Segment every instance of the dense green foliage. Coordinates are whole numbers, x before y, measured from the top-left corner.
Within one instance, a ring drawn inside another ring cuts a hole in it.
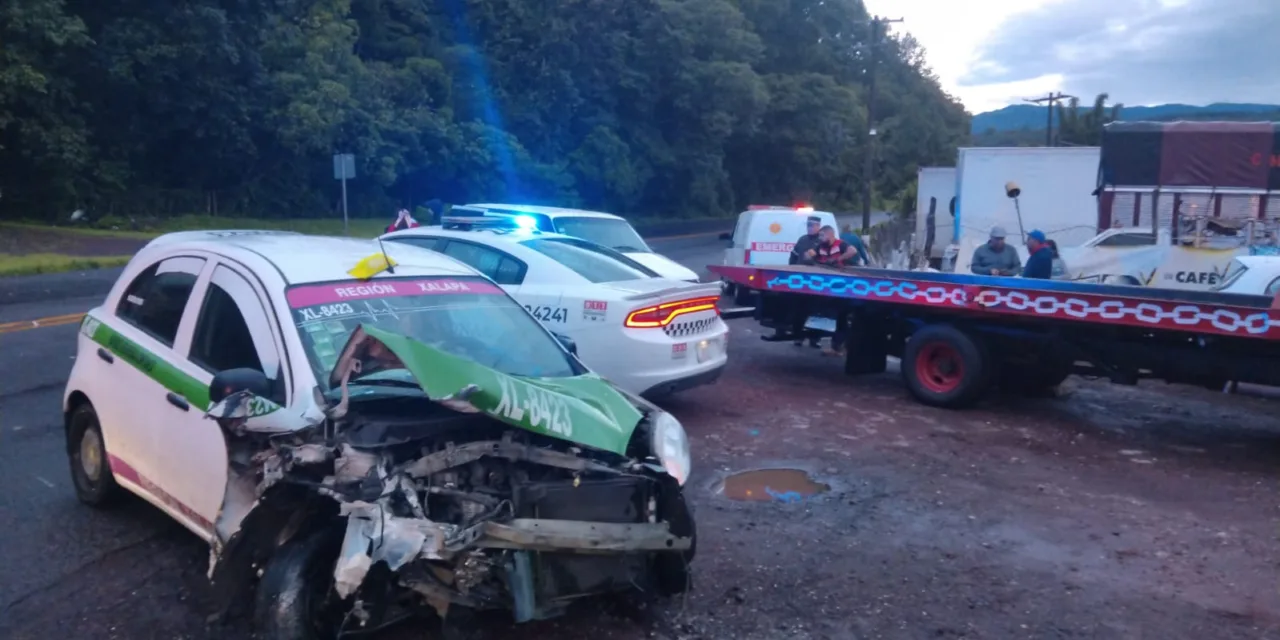
[[[61,217],[78,207],[99,215],[248,214],[274,216],[328,216],[339,207],[330,154],[340,150],[357,154],[358,176],[350,185],[353,209],[374,213],[435,198],[450,202],[501,200],[580,205],[644,216],[705,216],[734,212],[748,203],[806,198],[833,209],[857,202],[866,142],[867,12],[858,0],[112,0],[4,0],[0,19],[0,217]],[[898,194],[913,181],[917,165],[948,164],[968,132],[968,114],[936,84],[914,39],[900,35],[880,45],[878,193]]]

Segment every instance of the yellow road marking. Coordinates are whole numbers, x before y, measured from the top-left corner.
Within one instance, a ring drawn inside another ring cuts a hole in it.
[[[4,323],[0,323],[0,334],[11,333],[39,328],[58,326],[77,323],[81,321],[86,313],[80,312],[48,317],[34,320],[19,321]]]

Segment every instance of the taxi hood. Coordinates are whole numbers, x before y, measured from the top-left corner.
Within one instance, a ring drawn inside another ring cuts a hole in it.
[[[645,415],[632,401],[603,379],[592,373],[569,378],[535,378],[511,376],[435,348],[409,337],[362,324],[353,332],[330,374],[330,388],[344,388],[343,398],[346,403],[345,383],[353,377],[389,370],[403,369],[408,371],[430,399],[462,413],[482,413],[514,427],[624,456],[632,434]]]

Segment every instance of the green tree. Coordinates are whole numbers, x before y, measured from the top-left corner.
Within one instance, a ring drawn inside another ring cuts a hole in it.
[[[332,216],[339,204],[329,156],[342,151],[357,155],[358,177],[349,184],[355,213],[378,214],[433,198],[454,202],[497,200],[580,205],[638,216],[730,215],[753,201],[778,202],[802,198],[831,209],[854,206],[860,194],[867,136],[868,16],[860,1],[832,0],[573,0],[533,3],[522,0],[114,0],[8,0],[0,12],[0,216],[59,216],[76,207],[132,218],[202,212],[275,216]],[[899,194],[913,181],[916,165],[948,162],[967,129],[968,116],[925,67],[922,48],[907,35],[879,43],[877,191]]]
[[[1056,136],[1059,143],[1075,146],[1097,146],[1101,144],[1103,126],[1119,119],[1123,105],[1117,103],[1108,108],[1109,94],[1102,93],[1097,95],[1091,109],[1083,112],[1078,98],[1071,98],[1068,105],[1057,104],[1057,113],[1058,129]]]
[[[41,206],[67,212],[85,188],[83,176],[90,152],[88,135],[71,81],[63,72],[64,65],[82,53],[89,42],[83,21],[67,13],[61,0],[6,0],[0,7],[0,98],[0,206],[26,209]]]

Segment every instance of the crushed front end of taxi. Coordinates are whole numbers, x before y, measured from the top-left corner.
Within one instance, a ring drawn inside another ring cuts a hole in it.
[[[211,579],[231,598],[257,581],[255,619],[263,635],[289,636],[307,619],[344,631],[368,630],[398,617],[395,611],[432,611],[444,619],[456,611],[506,610],[519,622],[557,615],[571,600],[621,589],[671,595],[687,589],[696,528],[680,487],[689,474],[688,440],[676,419],[592,376],[553,380],[514,378],[397,335],[362,328],[348,341],[330,382],[340,395],[325,404],[325,420],[302,432],[272,433],[249,429],[253,390],[233,391],[209,410],[226,430],[231,468],[211,566]],[[352,394],[352,378],[396,371],[412,375],[421,392],[389,385],[384,392]]]

